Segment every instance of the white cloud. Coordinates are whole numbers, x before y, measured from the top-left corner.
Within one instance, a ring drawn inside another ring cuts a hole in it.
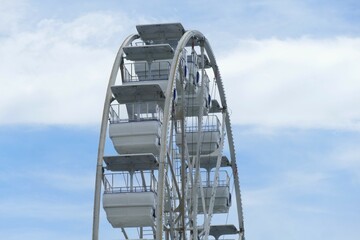
[[[64,229],[60,230],[50,230],[45,227],[30,228],[26,226],[23,226],[23,231],[19,231],[19,227],[8,229],[6,229],[2,230],[2,236],[4,239],[11,240],[27,239],[46,240],[52,239],[53,240],[59,240],[63,239],[72,240],[85,240],[90,238],[91,234],[90,229],[89,230],[90,234],[89,232],[86,236],[83,232],[72,230],[74,231],[68,232],[64,231]],[[74,225],[78,225],[78,223],[74,223]]]
[[[336,171],[337,172],[342,171],[348,174],[354,182],[356,184],[360,184],[360,145],[356,142],[356,138],[354,144],[349,144],[345,145],[341,144],[330,152],[327,161],[328,165],[332,171]]]
[[[289,39],[240,40],[230,53],[217,56],[226,90],[234,124],[245,124],[269,127],[340,128],[351,129],[360,129],[360,111],[357,107],[360,103],[360,69],[357,64],[360,60],[360,38],[342,38],[318,39],[303,38]],[[33,31],[16,32],[9,37],[0,39],[0,82],[4,90],[0,97],[0,124],[72,124],[76,125],[99,124],[107,82],[118,46],[129,33],[136,32],[134,27],[139,21],[147,22],[143,19],[132,19],[122,13],[95,12],[81,16],[69,22],[52,19],[43,19]]]
[[[64,22],[57,20],[42,20],[34,31],[17,33],[8,38],[0,39],[0,81],[4,90],[0,98],[0,124],[32,123],[57,124],[93,124],[99,122],[108,79],[112,65],[118,46],[114,47],[109,43],[116,40],[120,44],[130,30],[122,31],[125,27],[135,25],[124,14],[116,18],[105,13],[91,13],[80,17],[71,22]]]
[[[312,172],[301,170],[291,170],[281,174],[278,176],[274,175],[271,182],[267,182],[267,185],[263,187],[252,189],[246,189],[243,194],[244,196],[243,204],[245,209],[250,208],[278,206],[279,203],[284,206],[294,202],[295,199],[300,196],[309,196],[329,193],[330,187],[327,180],[329,177],[327,173],[319,171],[312,171]],[[306,208],[311,209],[311,205],[307,206],[295,205],[291,208]],[[322,210],[318,208],[315,210],[319,211]]]
[[[34,199],[27,198],[26,200],[17,199],[5,200],[1,201],[1,206],[0,211],[1,215],[6,216],[13,218],[36,219],[57,221],[67,219],[71,219],[84,220],[91,218],[92,212],[91,213],[92,206],[92,202],[80,203],[66,203],[62,201],[53,201]]]
[[[265,187],[243,188],[243,204],[245,219],[246,234],[248,238],[261,239],[267,236],[277,236],[278,239],[289,239],[289,235],[293,239],[301,239],[297,233],[303,232],[303,228],[312,236],[317,236],[318,231],[323,231],[331,226],[332,222],[327,217],[333,214],[334,205],[319,203],[319,199],[327,199],[332,197],[334,189],[328,182],[328,174],[323,172],[321,169],[312,171],[296,170],[291,170],[271,177],[272,181],[267,182]],[[327,239],[337,239],[326,231],[323,237]],[[346,224],[339,224],[339,229],[343,229]],[[282,234],[278,235],[279,229],[280,225]],[[332,233],[338,233],[338,229]],[[315,237],[318,240],[323,238]]]
[[[26,13],[29,9],[27,0],[1,0],[0,5],[0,38],[2,34],[3,35],[7,35],[13,33],[13,32],[18,30],[20,24],[24,18],[26,14]]]
[[[22,182],[34,182],[34,184],[38,184],[45,188],[68,193],[73,192],[79,192],[83,193],[94,189],[95,177],[94,172],[90,171],[82,171],[81,174],[77,172],[66,169],[60,170],[60,169],[49,171],[49,169],[42,169],[45,171],[40,171],[35,168],[30,168],[29,167],[22,169],[17,167],[16,171],[2,171],[0,177],[0,183],[3,183],[7,185],[12,185],[12,179],[16,179]]]
[[[276,127],[294,127],[360,129],[360,109],[356,106],[360,106],[360,69],[358,65],[360,58],[360,38],[352,38],[312,39],[307,38],[282,40],[278,39],[254,40],[241,40],[231,53],[221,56],[219,61],[234,123]]]
[[[44,186],[49,186],[53,189],[60,190],[68,192],[72,191],[77,192],[82,192],[91,191],[94,189],[95,177],[93,172],[89,173],[82,172],[81,175],[74,173],[66,172],[68,173],[54,172],[41,172],[36,174],[32,173],[26,174],[27,177],[32,180],[36,180],[43,183]]]

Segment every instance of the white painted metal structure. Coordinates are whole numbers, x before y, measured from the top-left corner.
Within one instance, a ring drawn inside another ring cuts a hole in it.
[[[96,175],[92,240],[99,240],[99,216],[101,201],[109,223],[115,228],[120,228],[119,239],[207,239],[211,236],[216,239],[223,235],[230,235],[238,239],[244,239],[244,229],[240,190],[232,133],[223,85],[215,57],[207,40],[201,32],[193,30],[185,31],[181,23],[137,25],[138,34],[129,35],[121,46],[115,60],[107,90],[103,113],[99,144]],[[104,156],[107,129],[117,155],[112,156]],[[227,224],[230,208],[236,210],[237,219],[229,219],[233,224]],[[121,82],[116,82],[119,71]],[[213,214],[217,215],[216,219],[212,219]],[[102,193],[101,187],[103,183],[104,189]]]

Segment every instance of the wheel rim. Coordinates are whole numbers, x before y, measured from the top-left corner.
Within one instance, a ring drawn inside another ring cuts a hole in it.
[[[204,209],[205,205],[204,188],[202,182],[202,176],[200,172],[200,159],[210,153],[204,154],[205,143],[200,139],[204,137],[203,122],[204,108],[210,108],[210,101],[208,106],[201,104],[206,86],[204,82],[206,72],[205,67],[205,56],[209,57],[209,62],[213,71],[214,81],[218,88],[216,92],[221,103],[221,110],[222,126],[220,135],[222,139],[219,143],[214,175],[213,176],[215,183],[210,191],[212,196],[217,187],[222,155],[222,148],[226,131],[231,161],[231,169],[233,175],[238,217],[239,239],[243,237],[243,221],[240,191],[232,133],[223,85],[215,58],[210,46],[204,35],[197,31],[186,31],[178,42],[171,64],[163,108],[164,116],[161,129],[159,160],[156,212],[156,222],[154,228],[154,238],[158,239],[167,238],[184,239],[188,238],[195,239],[199,238],[206,239],[211,234],[210,229],[211,219],[215,202],[215,197],[209,199],[208,209]],[[197,117],[197,142],[195,146],[191,145],[189,154],[189,145],[184,143],[190,134],[193,138],[195,134],[187,132],[185,122],[187,121],[186,112],[191,108],[191,104],[185,107],[185,99],[186,91],[179,86],[185,87],[183,83],[179,82],[187,73],[183,73],[184,61],[183,54],[189,47],[190,42],[192,52],[196,47],[200,47],[201,65],[201,79],[199,107],[200,111]],[[128,46],[140,36],[131,34],[124,42],[117,55],[109,82],[104,108],[102,126],[100,135],[94,208],[93,239],[98,239],[99,213],[100,185],[103,178],[102,170],[107,120],[109,109],[112,95],[110,88],[114,85],[119,69],[124,70],[124,47]],[[178,146],[176,135],[180,125],[182,148]],[[181,104],[177,102],[175,95],[181,91]],[[166,204],[172,201],[171,211],[164,210]],[[199,227],[197,221],[200,215],[206,216],[202,218],[203,222]],[[176,164],[180,165],[181,173],[176,176]],[[198,213],[199,202],[199,194],[202,209],[203,214]],[[121,76],[124,84],[123,70]],[[181,179],[178,184],[176,179]],[[208,176],[207,182],[211,181]],[[186,196],[191,193],[191,197]],[[205,186],[207,194],[207,186]]]

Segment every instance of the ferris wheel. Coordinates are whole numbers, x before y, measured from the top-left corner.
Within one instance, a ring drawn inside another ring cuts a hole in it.
[[[203,239],[218,239],[225,234],[237,239],[244,239],[244,228],[239,179],[237,169],[233,137],[223,84],[215,58],[209,43],[201,32],[194,30],[186,31],[180,23],[137,25],[137,34],[131,35],[125,39],[117,54],[110,77],[104,105],[99,144],[96,175],[92,240],[98,240],[99,236],[100,209],[102,204],[108,222],[114,228],[120,229],[118,239],[154,239],[158,240]],[[106,141],[111,142],[115,154],[104,156]],[[237,214],[229,219],[229,211]]]

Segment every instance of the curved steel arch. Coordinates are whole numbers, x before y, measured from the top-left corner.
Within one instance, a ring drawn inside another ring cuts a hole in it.
[[[244,238],[243,214],[241,200],[240,186],[237,169],[235,150],[234,143],[226,101],[225,93],[217,63],[210,45],[208,41],[202,33],[196,30],[191,30],[186,32],[179,41],[172,62],[169,77],[169,83],[166,92],[166,99],[171,99],[172,93],[174,88],[176,68],[177,68],[181,55],[182,50],[184,49],[191,38],[196,38],[202,41],[208,55],[214,72],[220,95],[222,105],[226,113],[226,128],[230,150],[231,159],[231,163],[235,184],[235,188],[237,201],[238,221],[239,222],[240,238]],[[156,240],[162,240],[163,205],[165,181],[164,177],[166,150],[166,133],[169,126],[171,101],[165,101],[164,114],[165,117],[163,123],[163,127],[161,139],[160,164],[159,168],[158,189],[160,193],[159,198],[162,202],[158,201],[157,216],[157,231]],[[159,229],[160,225],[162,229]]]
[[[231,166],[233,173],[235,187],[235,191],[237,202],[238,219],[240,235],[240,239],[244,239],[244,225],[242,205],[241,199],[240,184],[238,175],[236,158],[234,142],[231,125],[226,99],[225,92],[222,81],[219,69],[214,55],[210,45],[205,38],[205,48],[208,54],[214,73],[220,96],[222,106],[226,112],[225,120],[226,126],[226,130],[228,138],[228,142],[230,150]]]
[[[158,198],[162,201],[158,201],[157,205],[156,234],[156,239],[161,240],[163,232],[163,213],[165,182],[165,163],[167,148],[166,150],[167,131],[169,127],[171,108],[171,101],[173,90],[175,86],[175,76],[178,64],[181,57],[181,53],[190,39],[195,37],[200,38],[205,37],[198,31],[194,30],[185,32],[181,39],[180,39],[174,54],[170,70],[168,83],[165,98],[163,126],[160,143],[161,149],[160,149],[158,185]]]
[[[105,142],[106,138],[107,125],[112,94],[111,91],[111,87],[115,84],[120,65],[122,64],[123,48],[131,44],[135,40],[139,38],[139,35],[133,34],[127,37],[119,49],[115,59],[109,80],[105,98],[101,126],[100,135],[98,149],[97,164],[96,168],[95,189],[94,198],[93,221],[92,236],[92,240],[98,240],[99,230],[99,224],[100,202],[101,186],[103,166],[103,159]]]

